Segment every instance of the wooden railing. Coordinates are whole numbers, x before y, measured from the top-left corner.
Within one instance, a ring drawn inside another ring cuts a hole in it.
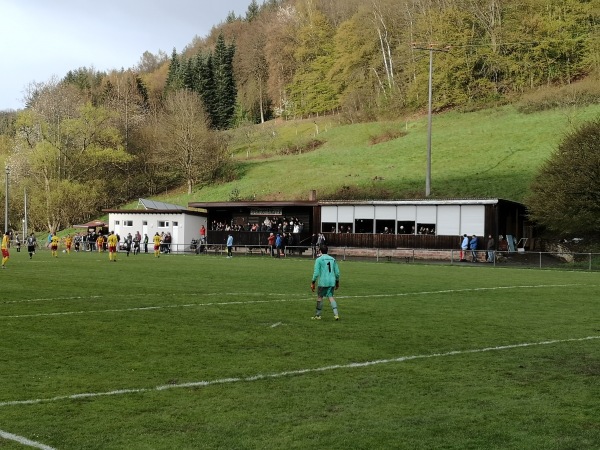
[[[345,247],[374,248],[406,248],[429,249],[456,249],[460,247],[461,240],[459,236],[413,235],[371,234],[336,233],[324,233],[328,246]],[[270,232],[259,232],[233,231],[234,245],[267,245]],[[225,244],[229,231],[207,231],[207,241],[212,244]],[[313,234],[304,232],[299,234],[294,234],[294,246],[305,246],[310,247]],[[478,247],[483,249],[484,241],[481,237]]]

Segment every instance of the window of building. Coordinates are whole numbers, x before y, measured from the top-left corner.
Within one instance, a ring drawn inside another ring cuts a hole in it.
[[[127,220],[123,221],[124,226],[127,227],[132,227],[133,225],[133,221],[131,220]]]
[[[338,226],[338,232],[341,233],[353,233],[353,225],[350,221],[349,223],[339,223]]]
[[[435,235],[435,224],[431,223],[418,223],[417,226],[417,234],[426,235]]]
[[[413,221],[398,221],[397,224],[397,233],[400,234],[415,234],[415,222]]]
[[[335,233],[336,231],[336,223],[334,222],[323,222],[321,228],[322,232],[327,233]]]
[[[355,234],[356,233],[373,233],[373,222],[375,222],[371,219],[356,219],[354,225]]]
[[[376,220],[376,226],[375,230],[376,234],[394,234],[395,232],[395,220]]]
[[[168,228],[169,226],[169,222],[167,221],[158,221],[158,228]]]

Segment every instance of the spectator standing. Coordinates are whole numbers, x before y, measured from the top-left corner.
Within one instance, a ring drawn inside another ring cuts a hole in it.
[[[90,234],[88,239],[89,243],[90,251],[95,251],[96,249],[96,243],[98,236],[95,231],[92,231]]]
[[[144,246],[144,250],[147,255],[148,251],[148,245],[149,239],[147,234],[145,234],[144,237],[144,242],[143,240]]]
[[[311,239],[311,243],[312,255],[313,259],[317,257],[317,246],[318,236],[314,233],[313,232]]]
[[[125,239],[125,244],[126,256],[128,257],[132,247],[133,239],[133,238],[130,232],[128,234]]]
[[[283,239],[281,235],[282,234],[277,233],[275,242],[276,248],[277,258],[280,258],[282,251],[282,245]]]
[[[233,237],[231,233],[229,233],[228,236],[226,243],[227,249],[227,254],[228,254],[227,258],[232,258],[233,242]]]
[[[326,239],[324,234],[323,233],[319,233],[317,240],[317,248],[320,248],[321,246],[326,244]]]
[[[494,255],[495,241],[491,234],[488,236],[487,245],[487,262],[492,263],[494,262]]]
[[[473,235],[470,241],[469,242],[469,246],[470,250],[471,250],[472,262],[477,262],[477,253],[478,239],[476,235]]]
[[[276,243],[276,238],[273,232],[271,232],[268,238],[268,244],[270,248],[270,252],[272,257],[274,256],[275,247]]]
[[[284,242],[284,247],[288,249],[287,250],[288,254],[292,254],[294,252],[294,248],[293,248],[295,243],[294,239],[294,235],[291,233],[287,233],[287,238]]]
[[[166,254],[169,253],[170,247],[170,235],[167,231],[167,233],[163,233],[162,239],[163,247],[162,252]]]
[[[328,297],[336,322],[339,318],[337,304],[334,297],[334,290],[339,288],[340,271],[335,259],[328,254],[328,247],[324,243],[320,248],[321,255],[315,261],[311,285],[311,290],[315,292],[315,285],[318,279],[317,301],[315,314],[312,319],[321,320],[323,298]]]
[[[133,239],[133,254],[135,255],[140,253],[140,246],[141,236],[139,232],[137,232]]]
[[[460,253],[460,261],[462,262],[466,261],[466,252],[468,251],[469,245],[469,239],[466,233],[463,237],[462,239]]]

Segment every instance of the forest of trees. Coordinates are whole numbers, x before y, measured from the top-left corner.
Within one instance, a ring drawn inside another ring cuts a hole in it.
[[[510,100],[529,90],[548,85],[564,85],[600,71],[600,9],[594,0],[266,0],[261,3],[251,0],[243,18],[231,13],[205,37],[197,37],[181,52],[143,54],[137,67],[105,73],[86,68],[74,68],[62,78],[28,85],[24,110],[0,112],[0,156],[11,169],[12,222],[23,216],[22,198],[27,191],[31,228],[56,230],[95,216],[103,208],[184,184],[189,190],[215,181],[226,173],[227,143],[222,130],[243,125],[259,123],[278,117],[289,119],[337,113],[350,122],[397,116],[423,108],[427,101],[430,51],[435,51],[434,110],[468,107]]]

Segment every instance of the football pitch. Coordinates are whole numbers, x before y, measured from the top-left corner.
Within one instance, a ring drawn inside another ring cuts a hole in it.
[[[61,253],[54,259],[44,250],[30,260],[26,252],[12,250],[7,269],[0,271],[0,337],[1,351],[0,416],[0,449],[424,449],[600,449],[600,273],[505,268],[340,261],[341,285],[336,294],[341,321],[335,322],[329,304],[323,306],[323,320],[314,321],[315,296],[310,289],[313,260],[254,256],[161,255],[120,256],[117,263],[109,263],[107,253]]]

